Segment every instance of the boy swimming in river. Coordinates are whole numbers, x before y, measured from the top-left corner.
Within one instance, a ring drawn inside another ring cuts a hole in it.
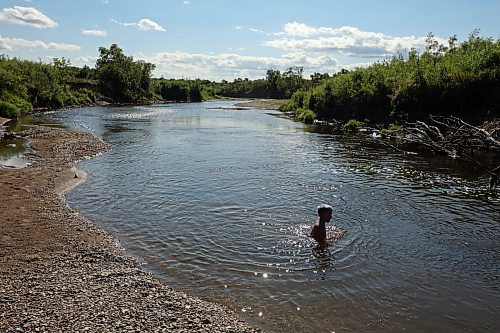
[[[314,238],[320,245],[326,245],[326,228],[325,224],[331,220],[332,216],[333,209],[330,205],[324,204],[318,205],[318,210],[319,220],[318,220],[312,224],[312,228],[311,232],[310,237]]]

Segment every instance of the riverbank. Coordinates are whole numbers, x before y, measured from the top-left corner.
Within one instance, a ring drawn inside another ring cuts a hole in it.
[[[259,109],[274,110],[278,110],[280,106],[288,100],[270,99],[258,99],[260,100],[255,100],[247,102],[236,103],[233,107],[240,108],[250,108]]]
[[[257,332],[261,330],[252,327],[239,319],[226,307],[190,296],[172,289],[141,268],[137,260],[126,254],[113,237],[82,217],[66,204],[61,194],[84,179],[84,174],[72,168],[75,162],[99,154],[112,147],[87,133],[79,133],[64,129],[33,126],[24,134],[29,141],[31,166],[23,169],[0,169],[0,228],[1,232],[0,263],[0,332],[26,331],[39,332],[67,331],[112,332],[136,331],[147,332],[167,331],[226,332]]]

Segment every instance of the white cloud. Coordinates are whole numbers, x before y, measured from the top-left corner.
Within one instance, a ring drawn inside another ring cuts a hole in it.
[[[302,23],[293,22],[285,25],[283,31],[275,34],[266,34],[271,40],[264,41],[264,45],[275,47],[284,51],[282,55],[276,56],[253,56],[238,54],[241,50],[218,54],[192,54],[184,52],[163,52],[139,58],[156,65],[155,75],[170,78],[188,77],[193,78],[207,78],[213,80],[244,78],[255,79],[264,77],[267,70],[271,68],[283,71],[290,67],[302,66],[304,70],[304,78],[316,72],[333,74],[338,72],[342,69],[353,69],[361,67],[367,67],[377,60],[409,49],[413,47],[417,48],[424,47],[426,37],[394,37],[374,32],[366,32],[354,27],[346,27],[334,28],[309,26]],[[234,29],[245,31],[264,33],[260,30],[239,25]],[[342,64],[338,61],[338,57],[343,59]],[[362,58],[367,58],[365,62]]]
[[[160,31],[164,31],[166,30],[157,23],[151,20],[147,19],[142,19],[137,23],[139,30],[145,30],[143,31],[152,30]]]
[[[123,23],[113,19],[111,19],[111,21],[120,25],[124,26],[128,26],[137,28],[138,30],[147,31],[152,30],[161,31],[165,31],[165,30],[162,26],[155,22],[149,19],[142,19],[137,22],[127,23]]]
[[[358,68],[366,68],[374,64],[374,62],[360,62],[356,63],[351,63],[343,65],[342,68],[348,70],[354,70]]]
[[[316,28],[308,26],[302,23],[292,22],[293,23],[289,23],[285,24],[283,32],[279,32],[274,35],[296,36],[304,37],[308,37],[312,35],[318,34],[319,30],[322,30],[326,28]]]
[[[103,30],[91,29],[82,29],[82,34],[87,35],[95,36],[99,37],[103,37],[107,36],[107,32]]]
[[[264,33],[264,31],[257,29],[253,28],[249,28],[250,31],[260,33]]]
[[[85,64],[90,65],[88,64],[94,65],[98,58],[97,56],[79,56],[75,58],[76,63]]]
[[[191,1],[183,1],[183,4],[188,5],[192,3]]]
[[[167,78],[179,78],[188,76],[191,78],[207,78],[213,80],[244,78],[252,79],[265,77],[265,73],[268,69],[273,68],[283,70],[289,67],[299,66],[303,66],[305,71],[306,76],[316,71],[333,73],[339,71],[341,67],[336,59],[327,55],[320,55],[315,57],[311,57],[301,53],[291,53],[278,57],[250,56],[231,53],[213,54],[193,54],[182,52],[161,52],[149,57],[135,57],[137,58],[156,64],[155,76],[162,75]]]
[[[264,31],[256,28],[245,28],[245,26],[241,25],[236,25],[235,28],[237,30],[244,30],[244,29],[249,31],[258,33],[262,34],[266,33]]]
[[[301,23],[294,22],[285,24],[283,31],[273,34],[279,38],[270,40],[264,42],[264,45],[273,47],[288,51],[317,52],[337,53],[349,56],[366,57],[380,57],[397,54],[399,52],[406,52],[412,48],[421,49],[425,48],[425,43],[426,37],[405,36],[401,37],[396,37],[374,32],[362,31],[355,27],[343,26],[339,28],[319,27],[314,27]],[[441,43],[446,43],[446,39],[436,38]]]
[[[58,26],[58,24],[47,16],[36,9],[32,7],[15,6],[11,8],[5,8],[0,11],[0,21],[6,22],[10,24],[16,24],[29,26],[41,29],[44,28],[54,28]]]
[[[28,48],[56,50],[65,51],[76,51],[80,50],[80,46],[72,44],[48,42],[48,43],[38,40],[29,40],[18,38],[14,38],[4,37],[0,36],[0,50],[6,50],[8,51],[20,48]]]

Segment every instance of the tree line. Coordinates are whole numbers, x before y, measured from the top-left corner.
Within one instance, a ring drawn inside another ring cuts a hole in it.
[[[55,59],[49,64],[18,59],[10,59],[5,56],[0,56],[0,116],[15,118],[31,111],[35,108],[57,108],[68,105],[91,103],[95,102],[96,98],[93,88],[95,84],[93,80],[88,77],[88,68],[81,68],[71,67],[66,59]]]
[[[282,73],[276,69],[271,69],[267,70],[265,79],[250,80],[247,78],[238,78],[230,82],[226,80],[219,82],[198,79],[194,80],[184,79],[153,79],[153,90],[154,96],[160,99],[171,101],[184,102],[198,102],[203,100],[221,98],[262,98],[283,99],[290,98],[295,91],[309,87],[310,81],[303,78],[303,67],[291,67]],[[329,74],[317,74],[323,77]]]
[[[64,58],[54,58],[50,64],[14,58],[10,59],[4,55],[0,56],[0,116],[15,118],[37,109],[53,109],[71,106],[84,105],[91,105],[97,102],[124,103],[139,103],[149,100],[152,96],[152,84],[151,75],[155,65],[139,60],[135,60],[130,56],[126,56],[118,45],[114,44],[109,48],[99,47],[100,56],[97,60],[94,69],[87,66],[81,68],[70,65],[70,61]]]
[[[499,117],[500,99],[500,41],[478,36],[479,30],[474,30],[466,41],[458,45],[456,36],[451,36],[448,41],[448,45],[439,44],[432,34],[427,35],[427,48],[421,54],[413,48],[406,59],[401,55],[388,60],[378,62],[368,67],[339,73],[315,86],[307,89],[300,89],[293,94],[290,101],[283,106],[283,110],[296,111],[298,119],[311,123],[314,119],[325,120],[333,119],[342,121],[353,120],[374,124],[402,123],[426,118],[430,115],[457,116],[475,123],[479,121]]]
[[[0,55],[0,116],[15,118],[34,110],[53,109],[82,105],[92,105],[99,102],[136,104],[155,101],[198,102],[209,99],[229,97],[248,98],[288,98],[298,89],[306,86],[307,81],[302,76],[303,67],[291,68],[282,74],[279,70],[268,69],[266,79],[251,80],[238,78],[232,82],[225,81],[217,82],[199,79],[195,80],[151,78],[155,65],[127,56],[115,43],[108,48],[99,47],[99,56],[93,68],[86,66],[81,68],[72,66],[69,60],[64,58],[54,58],[51,63],[38,62],[15,58],[11,59],[4,55]]]
[[[115,43],[109,48],[99,47],[99,56],[94,67],[74,68],[66,58],[55,59],[49,64],[0,56],[0,116],[17,117],[34,109],[55,108],[94,103],[101,101],[112,103],[142,103],[154,101],[194,102],[225,97],[286,99],[281,110],[293,112],[297,119],[306,122],[335,120],[353,123],[389,124],[422,119],[430,115],[455,115],[470,121],[498,117],[500,102],[500,40],[479,37],[479,31],[475,29],[463,43],[457,43],[457,36],[450,36],[447,45],[439,44],[432,34],[428,35],[426,49],[422,52],[412,49],[406,57],[401,55],[375,63],[368,67],[341,71],[332,75],[325,73],[315,73],[308,78],[303,76],[303,67],[291,67],[282,72],[277,69],[268,69],[262,79],[250,80],[246,78],[218,82],[202,80],[151,78],[155,65],[127,56]]]

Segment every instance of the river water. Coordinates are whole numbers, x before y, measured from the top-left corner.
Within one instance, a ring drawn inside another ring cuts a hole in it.
[[[487,190],[485,179],[476,179],[484,173],[458,161],[428,157],[405,157],[398,153],[364,144],[357,138],[318,133],[315,128],[280,117],[278,112],[258,110],[237,111],[212,108],[231,106],[233,101],[187,104],[172,104],[137,107],[98,107],[74,109],[48,116],[78,130],[89,131],[114,146],[111,151],[99,157],[79,163],[78,167],[89,174],[88,181],[67,195],[70,205],[118,238],[124,247],[160,278],[177,289],[228,305],[244,319],[269,331],[300,332],[423,332],[498,331],[500,327],[500,198]],[[329,234],[339,236],[327,249],[319,249],[306,234],[316,217],[316,205],[329,202],[335,209],[329,226]],[[499,163],[498,157],[489,157],[490,167]]]

